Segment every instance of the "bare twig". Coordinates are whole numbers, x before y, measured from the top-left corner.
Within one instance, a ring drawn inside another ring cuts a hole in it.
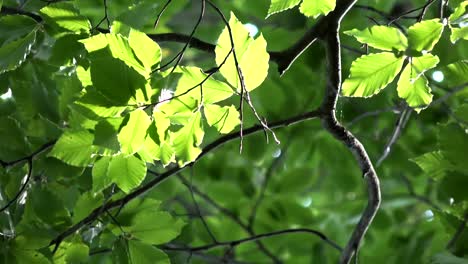
[[[157,18],[155,20],[153,27],[156,28],[162,15],[165,11],[169,5],[172,1],[173,0],[167,0],[166,2],[159,13],[157,14]]]
[[[457,241],[461,236],[465,229],[468,222],[468,211],[466,211],[462,220],[460,223],[459,227],[458,227],[453,236],[448,243],[446,247],[447,250],[451,250],[455,245]]]
[[[288,229],[261,234],[255,235],[245,238],[237,240],[222,242],[195,247],[186,247],[166,246],[160,247],[165,250],[182,251],[190,251],[194,252],[199,251],[204,251],[219,247],[235,247],[240,245],[244,243],[251,242],[280,235],[296,233],[306,233],[318,236],[322,240],[331,246],[335,249],[341,252],[342,248],[338,244],[333,241],[329,239],[321,232],[316,230],[305,228],[298,228],[294,229]]]
[[[409,119],[411,115],[412,110],[409,106],[405,106],[405,108],[401,113],[393,132],[392,135],[387,143],[384,148],[383,154],[381,156],[378,160],[376,164],[377,167],[381,165],[383,161],[387,158],[391,151],[392,147],[397,141],[401,134]]]
[[[8,202],[2,207],[0,209],[0,213],[7,209],[8,208],[14,203],[17,201],[17,200],[25,190],[27,186],[29,183],[33,170],[33,165],[32,158],[31,158],[27,160],[28,166],[28,171],[25,182],[22,185],[20,189],[16,194],[13,199],[12,199]]]

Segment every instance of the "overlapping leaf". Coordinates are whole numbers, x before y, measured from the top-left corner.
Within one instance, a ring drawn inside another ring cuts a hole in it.
[[[354,29],[343,32],[346,34],[355,37],[359,42],[367,44],[372,47],[380,49],[389,51],[396,50],[401,51],[405,51],[408,45],[408,42],[406,37],[401,31],[396,28],[385,26],[376,25],[376,26],[369,27],[363,30]]]
[[[226,26],[220,36],[215,50],[216,56],[216,62],[218,66],[222,66],[219,70],[226,80],[239,91],[241,91],[241,85],[240,76],[243,78],[246,90],[250,91],[258,87],[264,80],[268,73],[268,69],[269,55],[266,49],[267,44],[264,38],[261,34],[255,41],[241,22],[231,12],[231,17],[229,23],[231,33]],[[235,63],[234,54],[231,47],[234,47],[238,65],[241,70],[241,76],[239,73]],[[231,35],[233,40],[231,42]]]
[[[401,69],[404,59],[403,57],[397,57],[392,53],[383,52],[383,53],[365,55],[355,60],[352,64],[349,77],[344,81],[342,89],[343,95],[355,97],[369,97],[376,94],[394,79]]]

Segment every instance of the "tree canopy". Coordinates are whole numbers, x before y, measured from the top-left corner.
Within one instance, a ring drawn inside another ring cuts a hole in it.
[[[468,48],[468,0],[425,0],[401,1],[365,0],[158,0],[0,0],[0,263],[337,263],[403,263],[468,264]]]

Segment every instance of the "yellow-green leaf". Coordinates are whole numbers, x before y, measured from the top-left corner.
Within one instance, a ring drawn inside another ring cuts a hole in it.
[[[269,55],[266,49],[267,44],[261,33],[255,41],[249,34],[249,33],[243,24],[231,13],[229,24],[232,31],[233,43],[231,43],[230,35],[227,27],[225,27],[220,36],[215,50],[216,56],[216,62],[218,66],[221,66],[220,71],[226,80],[239,91],[241,90],[241,84],[237,68],[234,59],[234,52],[231,52],[232,44],[234,45],[237,60],[242,73],[243,78],[246,90],[250,91],[258,87],[265,79],[268,73],[268,69]],[[225,62],[226,56],[228,56],[227,60]]]
[[[142,148],[146,138],[147,130],[151,123],[150,119],[146,112],[140,109],[132,111],[129,115],[129,119],[127,123],[121,130],[118,135],[118,139],[120,143],[122,153],[129,155],[134,153],[138,151]]]
[[[369,27],[363,30],[354,29],[343,32],[346,34],[355,37],[359,42],[367,44],[372,47],[380,49],[385,50],[391,51],[395,49],[401,51],[407,50],[408,42],[406,36],[402,32],[396,28],[391,27],[387,26],[382,26],[378,25],[376,26]]]
[[[336,5],[336,0],[303,0],[301,5],[300,6],[300,11],[306,16],[316,18],[321,15],[326,15],[330,12],[334,10]]]
[[[231,132],[236,126],[240,124],[239,113],[233,105],[227,106],[222,107],[214,104],[209,104],[204,106],[204,111],[207,122],[210,126],[214,126],[220,133],[225,134]]]
[[[415,24],[408,29],[408,36],[409,48],[416,51],[420,52],[427,51],[431,51],[440,38],[444,27],[442,23],[437,19],[430,20],[426,20]]]
[[[376,94],[394,79],[401,69],[404,59],[403,57],[397,57],[392,53],[385,52],[376,54],[364,55],[353,62],[351,66],[350,75],[343,83],[342,90],[343,95],[354,97],[369,97]]]

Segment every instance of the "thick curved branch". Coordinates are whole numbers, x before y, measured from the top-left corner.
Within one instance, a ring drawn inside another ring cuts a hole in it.
[[[150,190],[171,176],[192,165],[204,156],[215,149],[224,144],[235,139],[239,138],[239,132],[233,132],[218,139],[206,146],[196,160],[182,167],[175,167],[163,173],[158,177],[152,180],[145,185],[137,189],[125,196],[117,200],[106,203],[95,209],[86,217],[60,234],[50,242],[50,246],[55,244],[54,251],[55,251],[63,240],[85,226],[96,220],[104,211],[122,207],[132,200]],[[317,110],[308,112],[286,119],[271,123],[269,127],[273,129],[284,127],[319,117],[321,113]],[[247,136],[258,132],[263,131],[264,127],[260,125],[256,125],[243,130],[243,136]]]
[[[368,204],[343,251],[340,259],[340,263],[349,263],[356,253],[361,242],[365,234],[377,212],[380,205],[381,197],[379,180],[368,155],[364,147],[355,136],[340,124],[336,118],[335,114],[336,104],[341,88],[341,54],[339,32],[340,23],[342,18],[357,0],[348,1],[348,7],[341,13],[333,15],[333,20],[331,20],[328,26],[327,47],[327,56],[329,71],[328,70],[329,78],[324,100],[321,105],[322,117],[321,117],[324,128],[340,141],[351,151],[358,162],[364,178],[367,182],[368,188]]]

